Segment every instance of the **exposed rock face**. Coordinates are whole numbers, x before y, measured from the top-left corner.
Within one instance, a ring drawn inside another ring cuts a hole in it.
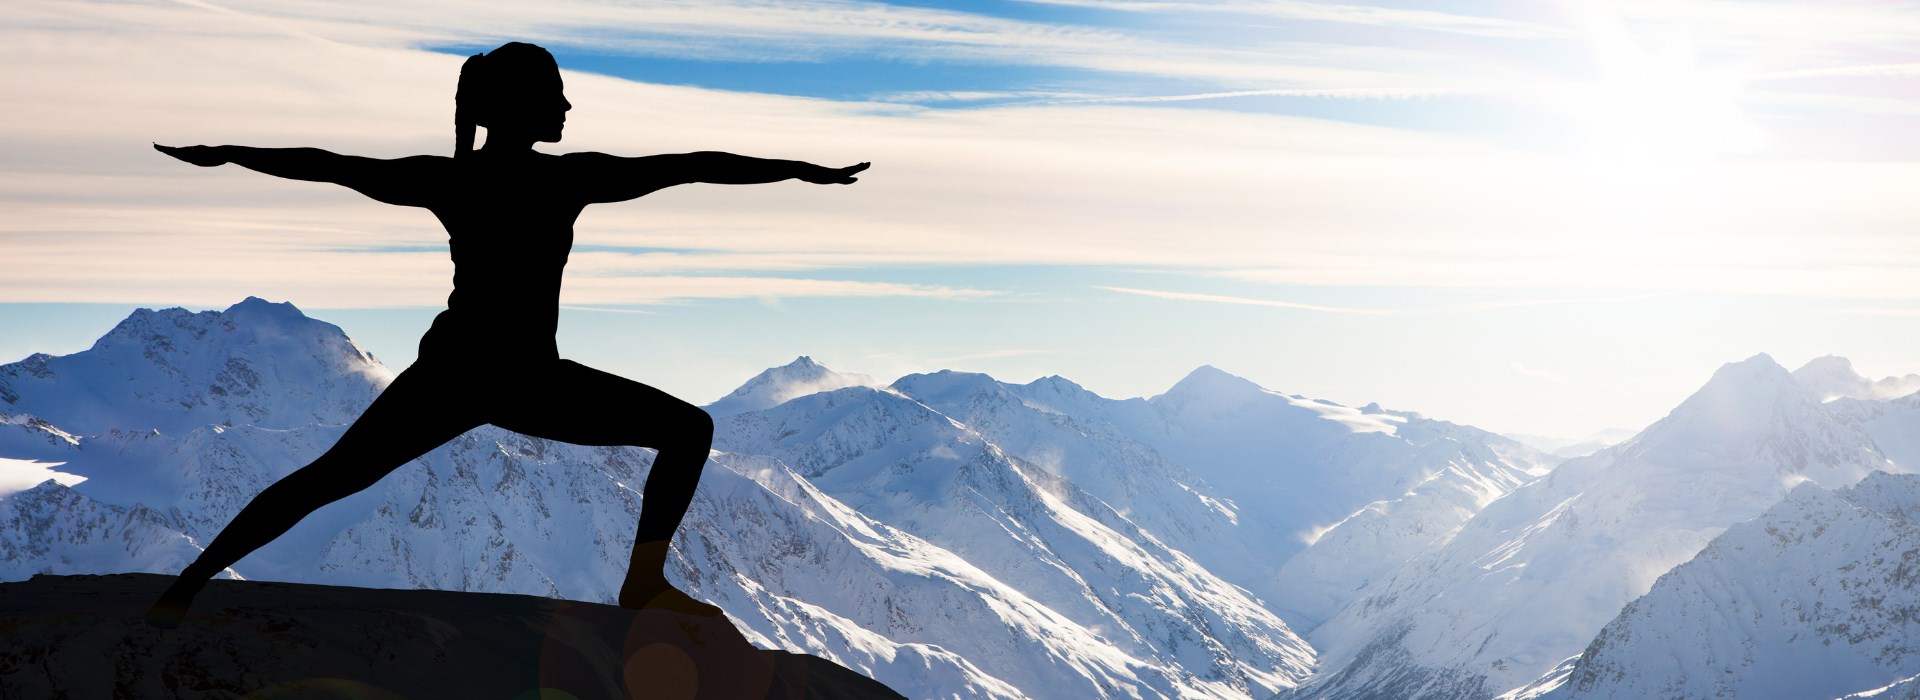
[[[703,618],[520,595],[359,588],[215,580],[195,603],[194,614],[178,629],[160,631],[145,624],[140,615],[172,577],[146,574],[35,577],[31,581],[0,584],[0,635],[10,647],[0,658],[0,697],[140,697],[223,698],[235,696],[409,698],[903,698],[877,682],[816,657],[753,648],[725,618]]]

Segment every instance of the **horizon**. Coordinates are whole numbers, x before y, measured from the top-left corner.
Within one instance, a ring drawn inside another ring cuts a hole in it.
[[[830,0],[619,7],[567,2],[538,7],[367,5],[136,6],[27,0],[0,10],[6,72],[0,228],[0,360],[81,350],[134,307],[221,308],[249,294],[287,301],[340,327],[397,371],[412,362],[417,341],[451,289],[444,234],[431,216],[314,183],[281,182],[234,166],[198,170],[151,152],[148,143],[310,146],[374,157],[451,153],[452,94],[462,55],[518,39],[555,53],[574,107],[556,152],[595,150],[629,156],[700,149],[874,167],[850,187],[688,185],[581,215],[558,331],[563,355],[705,405],[761,370],[805,354],[834,369],[883,377],[955,368],[1017,382],[1057,373],[1106,397],[1152,396],[1205,364],[1284,393],[1395,407],[1497,432],[1568,438],[1646,426],[1700,386],[1716,367],[1763,351],[1791,370],[1825,354],[1849,357],[1867,378],[1920,373],[1920,208],[1909,203],[1920,176],[1920,9],[1871,3],[1475,2],[1440,8],[1402,2],[1138,3],[1079,0],[884,3]]]
[[[1263,391],[1292,398],[1332,402],[1343,407],[1358,408],[1373,404],[1389,411],[1409,413],[1475,428],[1520,442],[1549,454],[1565,446],[1596,440],[1617,442],[1638,433],[1648,426],[1606,426],[1584,434],[1545,434],[1506,430],[1461,420],[1414,406],[1389,405],[1377,401],[1309,395],[1271,386],[1228,368],[1205,363],[1191,368],[1154,393],[1121,396],[1108,393],[1079,381],[1068,372],[1053,372],[1028,378],[1014,379],[969,370],[946,368],[895,375],[881,375],[822,362],[808,354],[801,354],[787,361],[769,365],[743,376],[720,394],[709,400],[690,399],[696,406],[709,407],[743,389],[760,376],[807,361],[834,374],[859,376],[874,381],[877,388],[888,388],[907,377],[948,372],[981,374],[996,382],[1012,385],[1030,384],[1049,378],[1061,378],[1108,400],[1152,400],[1167,393],[1195,374],[1208,369],[1251,383]],[[303,318],[334,326],[347,338],[367,350],[374,360],[397,374],[402,368],[393,367],[363,343],[344,325],[306,311],[291,301],[274,301],[251,295],[229,307],[212,309],[191,309],[183,307],[133,308],[125,316],[102,329],[86,347],[67,352],[35,352],[58,356],[84,352],[121,322],[141,312],[161,312],[178,309],[190,313],[227,313],[242,304],[253,302],[274,306],[287,306]],[[1685,396],[1690,396],[1723,368],[1763,358],[1791,374],[1823,359],[1839,358],[1869,383],[1883,378],[1859,373],[1848,358],[1838,355],[1824,355],[1799,363],[1782,362],[1765,351],[1748,357],[1729,360],[1704,373],[1702,378]],[[1680,402],[1676,401],[1660,411],[1663,417]],[[0,356],[0,365],[17,363]]]

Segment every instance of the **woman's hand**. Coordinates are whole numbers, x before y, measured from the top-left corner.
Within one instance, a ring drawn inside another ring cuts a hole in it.
[[[152,146],[160,152],[185,162],[204,167],[214,167],[230,162],[223,151],[223,147],[198,146],[180,147],[163,146],[156,143]]]
[[[856,165],[840,168],[831,168],[819,167],[798,178],[804,181],[815,184],[850,184],[858,181],[854,175],[870,167],[870,163],[864,162]]]

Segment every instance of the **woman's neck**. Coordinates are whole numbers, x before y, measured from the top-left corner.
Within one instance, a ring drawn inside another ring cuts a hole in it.
[[[484,144],[480,150],[491,156],[507,156],[524,155],[533,152],[532,147],[537,140],[531,137],[508,133],[504,134],[494,133],[490,131]]]

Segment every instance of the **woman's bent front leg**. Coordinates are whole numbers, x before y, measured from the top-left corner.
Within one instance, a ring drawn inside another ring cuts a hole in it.
[[[620,606],[631,608],[662,608],[695,615],[716,616],[722,611],[670,587],[663,574],[670,541],[688,509],[707,459],[713,436],[713,421],[705,411],[655,388],[562,359],[537,381],[526,401],[509,402],[522,408],[492,421],[501,427],[532,436],[585,445],[622,445],[654,448],[657,452],[644,484],[642,509],[627,575],[619,595]]]

